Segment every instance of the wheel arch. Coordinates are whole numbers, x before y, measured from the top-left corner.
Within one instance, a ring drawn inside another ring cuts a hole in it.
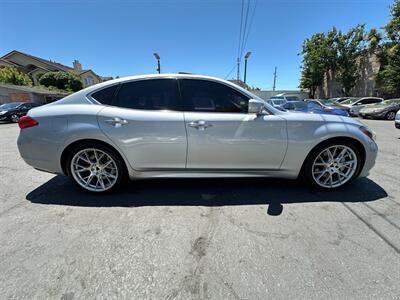
[[[112,149],[115,153],[120,158],[123,163],[126,170],[128,173],[128,166],[126,161],[123,156],[117,148],[110,144],[104,141],[97,139],[80,139],[72,142],[65,147],[62,152],[60,158],[60,162],[61,168],[64,174],[68,176],[67,165],[66,167],[68,156],[68,154],[76,147],[81,144],[87,143],[88,144],[99,144]]]
[[[336,137],[332,137],[322,141],[317,144],[309,151],[302,164],[302,166],[299,173],[299,177],[301,177],[304,171],[304,168],[306,163],[310,156],[316,148],[330,143],[335,141],[340,142],[346,141],[352,143],[357,149],[358,150],[361,157],[361,163],[357,174],[355,175],[357,176],[360,174],[364,166],[366,158],[366,151],[364,145],[358,140],[354,138],[346,136],[338,136]]]

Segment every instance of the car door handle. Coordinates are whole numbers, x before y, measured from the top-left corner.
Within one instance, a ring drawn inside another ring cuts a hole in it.
[[[106,123],[115,127],[118,128],[124,125],[128,124],[128,121],[119,117],[114,117],[114,118],[106,120],[105,121]]]
[[[198,120],[200,121],[195,121],[189,122],[188,126],[190,127],[197,128],[199,130],[203,130],[207,128],[212,127],[212,124],[208,123],[207,122],[203,120]]]

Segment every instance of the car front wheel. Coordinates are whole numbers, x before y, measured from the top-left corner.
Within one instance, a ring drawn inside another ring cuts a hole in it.
[[[390,112],[388,112],[385,117],[387,120],[394,120],[396,115],[396,113],[392,111]]]
[[[327,144],[318,146],[312,151],[308,157],[304,167],[305,177],[306,181],[313,186],[321,189],[330,190],[342,187],[350,182],[357,177],[361,166],[361,161],[359,151],[351,142],[344,141],[342,142],[331,142]]]
[[[121,185],[126,175],[126,169],[122,160],[113,149],[102,145],[92,145],[84,145],[73,150],[67,162],[68,170],[69,174],[77,185],[87,191],[99,193],[109,192],[109,191],[114,190]]]

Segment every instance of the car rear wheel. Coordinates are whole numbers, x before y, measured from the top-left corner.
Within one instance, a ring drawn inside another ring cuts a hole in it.
[[[361,165],[361,159],[358,149],[350,142],[345,141],[341,142],[331,142],[317,147],[312,151],[308,157],[304,167],[305,177],[306,181],[311,185],[320,189],[330,190],[339,188],[349,183],[358,176]]]
[[[73,150],[67,161],[68,172],[69,174],[77,185],[87,191],[98,193],[102,193],[112,191],[119,187],[126,177],[126,169],[124,163],[120,157],[111,147],[107,147],[103,145],[87,144]]]
[[[385,115],[385,119],[388,120],[394,120],[396,115],[396,113],[392,111],[390,112],[389,112]]]
[[[16,123],[19,121],[19,116],[15,114],[11,115],[10,118],[11,122]]]

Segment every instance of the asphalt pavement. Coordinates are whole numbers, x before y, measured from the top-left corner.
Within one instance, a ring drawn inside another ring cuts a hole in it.
[[[19,130],[16,124],[0,124],[0,299],[295,299],[400,299],[400,130],[395,130],[393,122],[368,120],[364,122],[376,131],[379,150],[377,162],[369,177],[360,179],[340,191],[330,192],[314,192],[295,181],[276,179],[220,179],[152,180],[132,182],[130,186],[114,194],[102,196],[88,194],[80,190],[67,178],[37,171],[26,165],[17,152],[16,141]]]

